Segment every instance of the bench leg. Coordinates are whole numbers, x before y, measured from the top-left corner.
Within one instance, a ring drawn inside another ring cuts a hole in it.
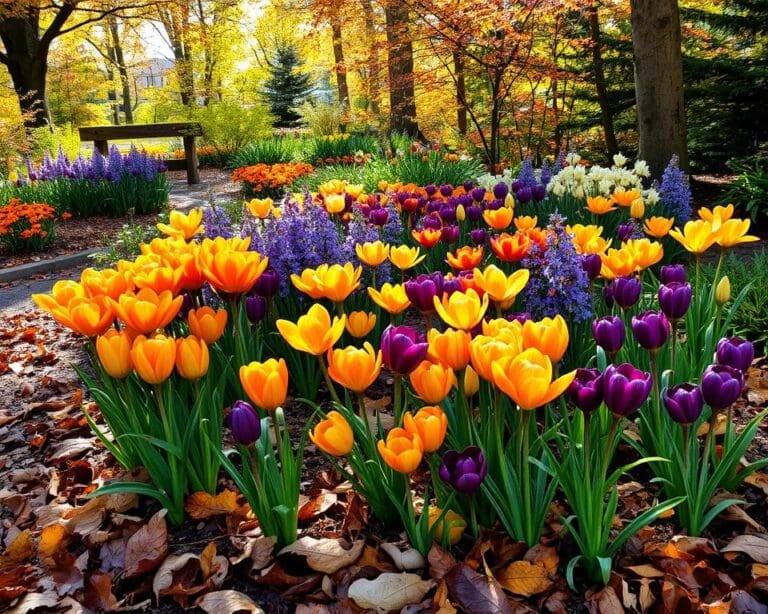
[[[100,152],[104,156],[108,156],[108,140],[94,140],[94,149]]]
[[[188,184],[199,184],[200,180],[197,155],[194,136],[184,136],[183,139],[187,169],[187,180]]]

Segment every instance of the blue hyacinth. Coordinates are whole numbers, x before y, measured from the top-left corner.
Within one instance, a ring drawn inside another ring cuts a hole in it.
[[[668,217],[674,217],[677,224],[683,224],[692,217],[692,199],[689,178],[679,166],[679,159],[677,155],[673,156],[663,173],[659,192],[660,202],[666,210]]]

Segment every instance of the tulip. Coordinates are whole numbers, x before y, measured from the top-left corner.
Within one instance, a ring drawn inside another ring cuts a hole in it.
[[[395,284],[385,283],[380,290],[370,287],[367,288],[368,294],[375,303],[383,309],[392,315],[397,315],[406,309],[410,303],[403,284]]]
[[[250,240],[243,241],[236,239],[223,239],[218,236],[215,240],[205,239],[201,245],[198,255],[198,264],[208,282],[225,298],[243,294],[250,290],[267,267],[268,260],[255,251],[247,251]]]
[[[458,240],[460,233],[459,227],[456,225],[450,225],[444,226],[441,230],[440,241],[448,245],[452,245]]]
[[[602,215],[616,209],[613,205],[612,201],[602,196],[596,196],[586,198],[587,204],[587,209],[592,213],[596,215]]]
[[[112,269],[106,269],[99,271],[92,268],[87,268],[82,271],[80,281],[85,295],[92,298],[101,295],[106,295],[113,299],[117,300],[121,294],[127,292],[131,289],[130,278],[130,274]]]
[[[73,298],[86,298],[86,293],[82,284],[72,280],[62,280],[55,282],[51,291],[51,295],[41,294],[33,294],[32,298],[35,304],[46,312],[51,313],[57,308],[66,307]]]
[[[639,279],[632,277],[618,277],[611,283],[614,301],[623,309],[628,309],[635,305],[639,299],[642,288],[642,284]]]
[[[471,365],[480,377],[489,382],[493,382],[492,365],[503,357],[514,356],[522,352],[522,340],[520,336],[511,336],[502,338],[483,335],[478,335],[472,339],[469,346]]]
[[[533,197],[533,190],[529,187],[523,187],[518,190],[516,194],[518,201],[522,204],[529,202]]]
[[[461,452],[450,450],[443,455],[439,469],[439,475],[442,480],[458,491],[467,494],[472,494],[478,490],[487,472],[487,466],[484,455],[480,448],[476,446],[469,446]]]
[[[428,350],[428,344],[415,328],[407,326],[394,326],[390,325],[382,333],[380,345],[384,362],[390,370],[399,375],[406,375],[415,369],[424,359]]]
[[[173,237],[178,237],[187,241],[203,230],[202,223],[202,209],[198,208],[192,210],[186,215],[179,211],[174,210],[169,213],[169,224],[159,223],[157,225],[158,230],[167,235]]]
[[[655,238],[660,239],[668,235],[674,223],[674,218],[669,218],[654,216],[645,220],[644,229],[645,233]]]
[[[324,197],[323,203],[327,212],[330,214],[342,213],[346,207],[346,200],[343,194],[330,194]]]
[[[219,340],[223,333],[226,326],[228,314],[225,309],[214,310],[207,306],[201,308],[190,310],[187,317],[188,325],[191,333],[197,337],[203,340],[208,344],[212,344]]]
[[[744,377],[741,371],[732,367],[724,365],[709,365],[702,374],[701,383],[701,389],[704,401],[716,411],[723,410],[729,407],[739,398],[744,387]]]
[[[207,372],[209,367],[209,351],[206,342],[193,335],[188,337],[176,339],[176,369],[179,375],[185,379],[192,381],[198,380],[204,376]]]
[[[178,294],[181,289],[182,273],[182,269],[175,269],[171,267],[159,266],[157,262],[152,262],[145,268],[134,267],[134,272],[131,279],[137,288],[149,288],[158,293],[168,290],[174,295]]]
[[[484,294],[481,300],[476,291],[469,289],[465,292],[455,292],[449,296],[443,296],[442,302],[436,295],[433,300],[434,307],[440,317],[447,325],[457,329],[470,330],[479,324],[486,312],[489,302],[488,296]]]
[[[488,295],[493,302],[503,308],[513,303],[518,294],[521,292],[528,282],[530,273],[529,269],[520,269],[508,276],[499,268],[494,264],[487,266],[484,270],[476,269],[473,272],[473,278],[479,288]]]
[[[247,365],[242,365],[239,370],[239,378],[243,389],[251,400],[258,406],[267,411],[272,411],[283,404],[286,399],[289,379],[287,366],[285,360],[271,358],[264,362],[253,361]]]
[[[246,297],[245,303],[246,315],[249,321],[250,322],[255,325],[259,324],[265,317],[267,309],[267,303],[264,297],[257,295],[250,295]]]
[[[467,523],[462,517],[452,510],[448,510],[444,515],[440,508],[430,506],[428,510],[428,525],[430,530],[434,532],[434,536],[437,541],[442,542],[444,534],[447,530],[446,542],[450,545],[455,545],[460,541],[467,527]]]
[[[371,224],[375,226],[382,227],[387,223],[389,216],[389,210],[385,208],[381,207],[371,210],[368,217]]]
[[[305,315],[301,316],[295,324],[285,319],[277,320],[276,325],[282,337],[296,350],[319,356],[326,353],[338,340],[344,332],[346,318],[344,316],[331,318],[327,310],[321,304],[313,304]]]
[[[625,207],[630,207],[634,201],[641,197],[641,194],[639,190],[633,190],[627,191],[614,192],[611,197],[612,201],[620,206]]]
[[[622,319],[618,316],[610,315],[594,320],[592,324],[592,332],[596,342],[602,348],[610,355],[614,355],[619,351],[623,344],[626,336],[626,331]]]
[[[355,245],[355,249],[358,259],[365,264],[372,267],[377,267],[383,263],[388,258],[389,252],[389,246],[380,241],[360,243]]]
[[[752,235],[747,235],[751,223],[750,219],[741,220],[739,219],[728,219],[722,223],[717,233],[717,237],[716,241],[720,247],[727,248],[750,242],[759,241],[759,237]]]
[[[602,261],[601,275],[607,279],[614,279],[618,277],[626,277],[632,274],[635,269],[635,260],[633,255],[628,249],[608,249],[606,253],[601,255]]]
[[[600,274],[602,266],[602,259],[599,254],[586,254],[582,256],[582,267],[587,274],[589,280],[591,281],[597,278]]]
[[[715,231],[721,226],[723,222],[730,220],[733,216],[735,209],[733,203],[726,206],[716,206],[711,210],[706,207],[702,207],[698,210],[698,214],[701,219],[709,222],[716,226]]]
[[[486,192],[485,188],[478,187],[471,190],[470,194],[473,200],[478,203],[483,201],[485,197]]]
[[[341,303],[354,291],[360,286],[360,281],[362,273],[362,267],[354,267],[352,263],[347,263],[343,265],[336,264],[330,265],[322,265],[315,270],[314,274],[315,276],[314,285],[319,295],[312,298],[326,298],[336,303]],[[296,283],[292,276],[295,286]]]
[[[718,233],[713,228],[712,223],[704,220],[693,220],[688,222],[684,225],[683,232],[678,228],[670,231],[669,235],[677,241],[688,251],[695,254],[700,254],[704,252],[716,242],[718,238]]]
[[[327,418],[319,422],[315,427],[309,431],[309,438],[320,450],[327,454],[334,456],[345,456],[353,449],[354,443],[354,437],[352,429],[344,417],[336,411],[332,411],[327,414]]]
[[[464,373],[463,384],[464,395],[468,398],[470,398],[479,392],[479,378],[477,373],[469,364],[465,369]]]
[[[422,443],[424,452],[434,452],[440,448],[445,438],[448,424],[446,415],[440,407],[436,406],[424,406],[413,416],[410,411],[405,413],[403,419],[403,426],[406,431],[419,437]]]
[[[115,316],[112,306],[112,300],[105,296],[98,296],[92,299],[81,296],[76,296],[70,300],[66,306],[57,305],[54,301],[45,301],[39,297],[51,298],[44,295],[36,295],[32,298],[37,297],[36,304],[51,314],[58,322],[77,333],[92,338],[103,334],[112,326]],[[52,310],[48,309],[49,305],[53,306]]]
[[[362,348],[357,348],[353,346],[328,351],[328,372],[332,380],[345,388],[361,395],[377,378],[381,370],[382,362],[382,353],[375,351],[371,344],[366,342]]]
[[[143,335],[139,335],[134,341],[130,353],[131,360],[137,373],[141,379],[150,384],[157,385],[165,381],[172,374],[176,358],[176,345],[173,338],[158,334],[149,339]]]
[[[407,270],[419,264],[427,255],[420,255],[420,251],[418,247],[410,247],[406,245],[401,245],[399,246],[393,246],[390,248],[389,259],[392,264],[401,270]]]
[[[491,238],[490,243],[492,250],[499,260],[506,262],[516,262],[528,255],[531,247],[531,241],[527,235],[519,232],[512,235],[504,233]]]
[[[501,200],[505,199],[505,198],[509,193],[509,186],[502,181],[496,184],[493,188],[493,193],[495,198]]]
[[[631,325],[633,333],[638,343],[647,350],[651,351],[655,351],[662,347],[668,340],[671,332],[670,324],[666,316],[662,313],[649,310],[632,317]]]
[[[435,329],[431,329],[427,335],[429,346],[428,352],[430,359],[440,363],[449,368],[455,371],[459,371],[465,368],[469,362],[470,358],[469,350],[470,336],[466,331],[448,329],[442,334]]]
[[[660,268],[660,280],[662,284],[669,284],[673,282],[686,283],[687,281],[687,276],[685,266],[680,264],[674,264],[670,265],[665,265]]]
[[[561,360],[567,348],[569,341],[569,332],[565,321],[562,316],[558,314],[553,318],[546,317],[537,322],[529,320],[524,323],[522,329],[523,347],[527,349],[532,347],[537,349],[548,357],[555,364]]]
[[[662,259],[664,252],[661,243],[644,238],[639,239],[628,239],[621,248],[630,254],[634,264],[634,271],[639,272],[657,263]]]
[[[164,327],[171,322],[179,310],[183,300],[182,296],[173,297],[170,291],[166,291],[159,294],[149,288],[145,288],[136,293],[131,292],[124,294],[116,301],[109,299],[110,303],[120,319],[131,329],[142,334],[147,334]]]
[[[423,455],[423,445],[419,436],[414,433],[410,433],[402,428],[393,428],[387,433],[386,440],[379,440],[376,445],[379,453],[386,464],[395,471],[406,474],[413,472],[420,465]]]
[[[456,380],[454,372],[451,369],[440,364],[424,360],[415,369],[410,372],[410,382],[416,394],[424,401],[431,404],[438,404],[442,402],[449,393]]]
[[[433,247],[441,240],[441,230],[425,227],[421,230],[412,230],[411,234],[413,239],[422,246],[428,248],[428,249]]]
[[[233,438],[238,444],[247,446],[250,445],[259,439],[261,434],[261,421],[255,409],[248,403],[239,399],[233,405],[228,416],[229,423],[232,433]]]
[[[716,360],[717,364],[724,365],[737,369],[744,374],[747,373],[754,359],[755,351],[752,343],[739,337],[733,337],[729,338],[723,338],[718,342],[716,352]]]
[[[105,334],[99,336],[96,340],[96,351],[103,369],[111,377],[117,379],[124,379],[130,374],[133,369],[130,353],[132,343],[132,339],[126,331],[118,331],[111,327]]]
[[[665,406],[669,414],[674,421],[684,424],[689,424],[693,423],[698,419],[702,412],[704,402],[701,389],[697,386],[688,383],[684,383],[670,388],[665,388],[662,392],[662,398]]]
[[[604,400],[607,408],[614,414],[620,416],[627,416],[640,408],[649,396],[652,386],[652,378],[650,373],[644,372],[627,363],[619,365],[609,365],[603,374]]]
[[[501,207],[500,209],[493,210],[486,209],[483,214],[484,221],[492,228],[499,231],[504,230],[510,226],[513,220],[514,212],[512,208]]]
[[[494,384],[512,399],[522,410],[532,410],[545,405],[559,396],[568,388],[575,377],[577,372],[573,371],[552,381],[553,370],[550,358],[537,349],[532,347],[514,356],[505,356],[492,364],[492,372]]]
[[[585,414],[589,414],[599,407],[603,400],[603,376],[598,369],[594,369],[578,368],[576,372],[575,378],[567,390],[566,393],[572,402]]]
[[[258,199],[254,198],[246,203],[247,209],[255,218],[262,219],[268,217],[275,202],[270,198]]]
[[[274,269],[268,267],[257,280],[253,288],[253,293],[254,293],[265,298],[270,298],[276,295],[280,286],[280,274]]]
[[[475,249],[470,246],[465,246],[458,249],[454,253],[449,252],[446,256],[446,260],[450,267],[458,271],[474,269],[482,260],[483,256],[483,246],[481,245]]]
[[[346,325],[346,329],[349,334],[356,338],[365,338],[371,331],[374,327],[377,319],[376,314],[363,311],[352,311],[347,316]]]
[[[538,220],[537,216],[519,216],[514,219],[514,223],[517,230],[522,232],[526,232],[533,229],[537,226]]]
[[[724,275],[718,283],[715,289],[715,302],[718,307],[721,307],[729,301],[731,296],[731,286],[730,281],[727,275]]]
[[[429,314],[434,313],[434,298],[442,296],[443,276],[439,271],[431,274],[422,274],[412,280],[408,280],[404,284],[405,293],[413,306],[424,314]]]
[[[658,296],[659,304],[662,311],[670,320],[675,321],[681,319],[687,311],[691,303],[692,297],[692,290],[689,283],[672,282],[669,284],[663,285],[659,287]]]

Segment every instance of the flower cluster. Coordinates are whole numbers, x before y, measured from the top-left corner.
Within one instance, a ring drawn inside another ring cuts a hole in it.
[[[660,201],[664,206],[669,217],[673,218],[680,223],[685,223],[691,218],[692,212],[691,206],[692,197],[689,178],[679,166],[679,159],[675,154],[664,171],[659,189]]]
[[[49,205],[38,203],[25,203],[14,197],[6,204],[0,207],[0,244],[11,253],[16,253],[22,251],[40,251],[52,242],[54,238],[57,217],[55,209]],[[65,213],[61,217],[65,219],[70,215]]]
[[[312,165],[299,162],[268,164],[261,163],[254,165],[237,168],[232,174],[232,180],[243,182],[247,195],[254,195],[281,196],[285,188],[291,185],[296,179],[314,172]]]

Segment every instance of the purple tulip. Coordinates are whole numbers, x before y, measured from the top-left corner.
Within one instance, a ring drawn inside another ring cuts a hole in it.
[[[630,223],[619,225],[617,229],[617,235],[618,239],[622,242],[626,241],[632,238],[635,228],[634,224]]]
[[[266,298],[271,298],[277,293],[280,285],[280,274],[275,269],[267,268],[257,280],[252,291],[257,294]]]
[[[612,309],[615,303],[614,296],[614,289],[612,283],[603,287],[602,295],[607,308]]]
[[[546,196],[546,186],[540,184],[532,187],[532,195],[534,200],[538,202],[542,201]]]
[[[599,407],[603,400],[603,376],[598,369],[594,369],[579,368],[576,372],[576,376],[567,390],[566,393],[573,403],[581,410],[585,413],[590,413]]]
[[[604,394],[604,400],[607,407],[612,413],[622,416],[627,416],[640,408],[647,399],[650,393],[652,385],[651,373],[643,372],[627,362],[620,365],[609,365],[606,369],[603,376]]]
[[[477,228],[479,229],[474,229],[470,231],[470,240],[477,245],[481,245],[485,243],[487,239],[487,233],[486,229],[482,228]]]
[[[428,349],[428,344],[415,328],[408,326],[396,326],[389,325],[382,333],[380,346],[382,353],[383,362],[395,373],[405,375],[414,370],[425,357]]]
[[[509,192],[509,188],[507,184],[502,181],[496,184],[493,188],[493,194],[496,199],[504,200],[506,196],[507,196]]]
[[[454,189],[452,185],[448,184],[444,184],[440,186],[439,190],[440,194],[444,197],[447,197],[452,195]]]
[[[389,215],[389,210],[385,208],[381,207],[380,208],[372,209],[369,215],[369,220],[373,225],[381,227],[387,223]]]
[[[660,268],[660,281],[664,284],[668,284],[675,282],[683,283],[687,282],[687,276],[685,266],[681,264],[674,264],[670,265],[665,265]]]
[[[472,189],[470,194],[473,200],[478,203],[483,201],[486,192],[485,188],[479,187]]]
[[[662,313],[649,310],[632,317],[631,327],[634,335],[639,344],[647,350],[657,350],[665,344],[669,338],[671,331],[670,323],[666,316]]]
[[[746,374],[754,359],[754,347],[752,343],[739,337],[722,338],[718,343],[716,351],[716,360],[717,364],[729,366],[739,370],[744,374]]]
[[[533,193],[531,188],[527,187],[521,187],[516,194],[517,200],[522,204],[528,203],[533,197]]]
[[[516,195],[518,191],[524,187],[524,183],[522,180],[518,179],[513,182],[512,183],[510,187]]]
[[[593,336],[597,344],[602,348],[610,355],[615,355],[623,345],[626,335],[626,331],[622,319],[618,316],[608,315],[593,321],[592,326]]]
[[[263,296],[257,295],[250,295],[246,297],[245,305],[247,318],[253,324],[259,324],[264,318],[266,314],[266,300]]]
[[[430,313],[434,312],[433,298],[436,296],[441,297],[443,289],[443,276],[439,271],[431,274],[422,274],[414,279],[407,280],[404,285],[405,292],[414,307],[423,313]]]
[[[665,388],[662,393],[662,398],[667,411],[674,421],[684,424],[689,424],[694,422],[698,419],[702,412],[704,402],[701,389],[697,386],[688,383],[684,383],[670,388]]]
[[[639,299],[642,288],[642,284],[636,277],[618,277],[612,281],[613,300],[623,309],[628,309],[635,305]]]
[[[587,274],[590,281],[594,280],[599,276],[602,266],[602,260],[599,254],[586,254],[581,257],[581,261],[582,267]]]
[[[442,291],[442,296],[449,296],[455,292],[462,292],[462,287],[460,282],[457,277],[452,277],[443,280]]]
[[[466,217],[469,221],[474,222],[479,221],[482,217],[483,211],[482,207],[475,205],[470,205],[465,208]]]
[[[487,467],[484,455],[479,447],[470,445],[461,452],[450,450],[443,455],[439,469],[440,478],[456,490],[466,494],[471,494],[477,491],[487,472]]]
[[[472,189],[474,187],[474,183],[473,182],[468,180],[463,182],[463,187],[465,191],[465,192],[469,193]]]
[[[660,286],[658,292],[658,299],[661,310],[670,320],[675,321],[681,319],[688,310],[692,299],[692,290],[690,284],[678,282],[669,282],[671,283]]]
[[[502,201],[494,199],[495,200],[486,200],[482,202],[482,207],[486,210],[496,210],[500,209],[503,205]]]
[[[438,200],[432,200],[426,205],[425,209],[427,213],[438,213],[443,205],[442,201]]]
[[[439,213],[440,217],[445,224],[450,224],[456,221],[456,207],[446,204],[440,208]]]
[[[732,367],[724,365],[709,365],[705,370],[701,379],[701,389],[704,401],[715,410],[722,410],[727,408],[739,398],[744,387],[744,378],[742,372]]]
[[[228,419],[229,425],[231,429],[233,438],[236,442],[242,445],[249,445],[258,440],[261,434],[261,421],[256,411],[250,403],[238,399],[233,405],[229,414]]]
[[[437,193],[438,189],[435,185],[431,184],[424,187],[425,191],[428,197],[432,198],[436,193]]]
[[[442,228],[440,240],[444,243],[449,245],[454,243],[459,239],[460,230],[457,225],[449,225]]]

